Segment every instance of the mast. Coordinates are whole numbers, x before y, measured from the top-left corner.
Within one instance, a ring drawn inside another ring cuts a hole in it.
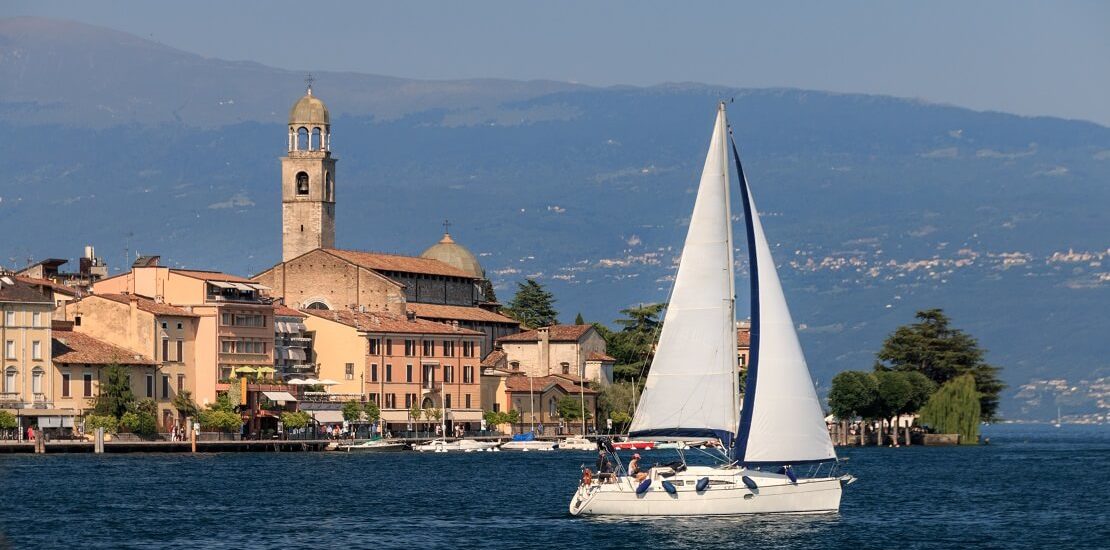
[[[737,353],[736,318],[735,310],[736,304],[735,271],[735,265],[730,193],[731,181],[728,168],[729,164],[727,160],[721,163],[722,181],[724,189],[726,221],[726,236],[728,264],[728,278],[729,290],[727,300],[728,324],[725,336],[726,342],[722,349],[728,350],[733,373],[732,383],[733,395],[731,411],[736,425],[739,425],[740,414],[739,409],[740,392],[738,375],[736,371],[737,365]],[[727,120],[725,101],[721,101],[718,106],[731,139],[732,129]],[[721,159],[728,159],[728,140],[721,139]]]

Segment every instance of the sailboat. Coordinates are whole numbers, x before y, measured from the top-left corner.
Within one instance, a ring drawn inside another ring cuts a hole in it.
[[[730,515],[765,513],[829,513],[838,511],[843,487],[856,480],[852,475],[836,475],[837,458],[794,326],[735,144],[731,141],[731,158],[736,168],[745,218],[747,248],[751,274],[751,353],[742,400],[738,379],[733,246],[730,197],[730,134],[723,101],[718,107],[711,141],[655,356],[630,428],[630,439],[682,442],[713,440],[719,443],[716,465],[688,465],[681,450],[679,461],[652,467],[639,479],[626,474],[604,482],[585,474],[568,507],[571,515],[670,516]]]
[[[1060,407],[1058,407],[1057,416],[1054,426],[1056,428],[1060,428],[1061,426],[1061,411]]]

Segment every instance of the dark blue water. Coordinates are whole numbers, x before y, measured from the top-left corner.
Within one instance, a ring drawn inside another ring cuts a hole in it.
[[[844,449],[849,471],[861,478],[845,492],[840,514],[823,516],[784,516],[696,519],[599,520],[568,517],[566,504],[577,483],[581,463],[591,461],[591,453],[354,454],[326,453],[163,455],[0,455],[0,548],[204,548],[350,547],[665,548],[696,546],[768,548],[1110,548],[1110,426],[993,426],[987,429],[990,446],[952,448]]]

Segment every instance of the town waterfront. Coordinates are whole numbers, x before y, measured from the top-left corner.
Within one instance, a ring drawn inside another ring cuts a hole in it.
[[[983,429],[991,444],[961,447],[842,448],[838,451],[859,481],[847,489],[839,515],[720,518],[586,519],[569,517],[566,505],[578,479],[580,464],[592,464],[592,452],[432,454],[271,453],[78,455],[3,455],[0,464],[0,548],[157,548],[400,547],[500,547],[507,548],[740,546],[758,548],[1106,548],[1110,539],[1110,499],[1104,487],[1110,478],[1110,430],[1107,426],[995,425]],[[648,452],[646,460],[669,460],[673,452]]]

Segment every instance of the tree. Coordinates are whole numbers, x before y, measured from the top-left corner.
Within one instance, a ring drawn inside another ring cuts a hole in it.
[[[183,416],[196,418],[199,411],[199,407],[193,398],[190,391],[184,389],[179,391],[172,401],[173,406]]]
[[[640,377],[641,373],[645,373],[653,355],[654,347],[661,325],[659,315],[667,306],[661,302],[620,310],[624,318],[616,320],[616,324],[622,327],[620,331],[612,332],[607,329],[599,331],[606,340],[608,354],[615,358],[614,377],[621,380],[634,380]]]
[[[977,444],[981,414],[981,398],[976,389],[976,380],[972,374],[965,374],[949,380],[937,390],[921,410],[921,422],[939,433],[955,433],[960,435],[960,443],[965,444]]]
[[[615,411],[610,414],[609,418],[613,421],[614,429],[617,433],[623,433],[631,422],[633,418],[627,413],[620,411]]]
[[[233,432],[239,430],[242,426],[242,421],[241,416],[237,413],[216,409],[210,408],[200,412],[199,417],[199,422],[203,428],[213,430],[225,432]]]
[[[480,284],[480,290],[485,302],[492,303],[497,303],[497,298],[492,283],[485,277],[483,272],[483,278]]]
[[[904,372],[888,371],[879,371],[872,373],[877,383],[877,393],[872,412],[879,420],[891,419],[892,438],[897,444],[896,425],[896,416],[902,411],[913,396],[914,388],[906,378]],[[884,438],[883,425],[880,421],[879,430],[879,440],[877,444],[881,445]]]
[[[526,328],[537,328],[557,324],[558,313],[554,308],[555,299],[552,293],[548,291],[539,283],[530,278],[518,284],[518,290],[506,310],[507,314],[523,324]]]
[[[560,398],[556,404],[556,409],[560,417],[568,421],[581,421],[584,408],[583,400],[578,396],[567,395]],[[592,415],[589,410],[585,410],[586,420],[592,419]]]
[[[104,368],[102,381],[100,385],[100,392],[95,401],[94,410],[99,415],[106,415],[118,418],[131,409],[135,401],[135,397],[131,389],[128,377],[128,369],[117,364],[112,364]]]
[[[0,410],[0,429],[8,430],[18,428],[19,424],[18,419],[11,412],[4,410]]]
[[[378,422],[381,417],[381,412],[379,407],[376,402],[372,401],[368,401],[364,407],[364,411],[369,422],[374,423]]]
[[[605,385],[598,388],[598,407],[602,417],[611,419],[618,424],[615,414],[622,414],[628,416],[635,407],[634,403],[635,389],[632,382],[614,382],[613,384]]]
[[[950,320],[941,309],[930,309],[916,312],[918,322],[897,328],[885,341],[877,356],[875,370],[916,371],[923,374],[939,386],[966,373],[973,376],[980,399],[981,419],[987,421],[994,419],[998,407],[1000,391],[1006,387],[998,377],[999,368],[984,362],[985,351],[979,347],[977,340],[961,330],[950,327]]]
[[[443,409],[431,407],[424,410],[424,414],[425,418],[434,423],[439,423],[440,419],[443,418]]]
[[[92,433],[98,428],[104,428],[106,433],[115,433],[118,429],[118,419],[112,416],[106,415],[99,415],[91,414],[85,416],[85,431]]]
[[[342,409],[342,414],[345,421],[350,422],[356,422],[362,419],[363,409],[362,405],[358,401],[350,400],[343,404]]]
[[[281,415],[281,421],[286,429],[301,429],[307,427],[311,421],[311,417],[308,413],[301,411],[284,411]]]
[[[586,324],[582,315],[580,311],[576,316],[574,325],[584,325]]]
[[[410,417],[414,422],[418,424],[423,412],[419,402],[414,399],[409,409],[408,413]],[[419,426],[417,426],[417,427],[419,431]]]
[[[132,433],[145,437],[152,435],[157,431],[155,416],[145,411],[130,411],[123,414],[119,421],[119,426],[127,430]]]
[[[871,414],[878,394],[878,384],[876,379],[868,373],[859,371],[843,371],[833,377],[828,397],[828,403],[833,415],[841,421],[840,431],[842,443],[846,444],[847,425],[849,421],[858,416],[866,418]]]

